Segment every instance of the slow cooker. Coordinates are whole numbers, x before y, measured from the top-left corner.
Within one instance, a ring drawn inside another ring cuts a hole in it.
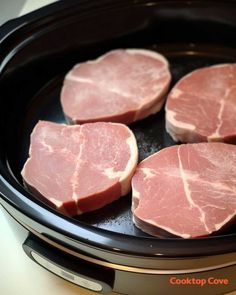
[[[173,78],[172,85],[185,74],[196,68],[218,63],[236,62],[236,1],[217,1],[105,0],[96,1],[80,0],[68,0],[58,2],[19,18],[12,20],[0,27],[0,54],[1,58],[0,73],[1,129],[0,168],[1,172],[0,187],[0,203],[6,215],[26,254],[33,260],[46,269],[67,280],[98,293],[109,293],[113,291],[122,294],[140,295],[165,294],[224,294],[236,289],[236,226],[232,225],[229,229],[211,236],[194,239],[168,238],[154,238],[140,231],[132,224],[131,203],[131,195],[126,196],[102,209],[73,218],[64,216],[31,194],[24,188],[20,172],[28,154],[30,133],[39,119],[63,123],[64,119],[59,100],[63,79],[67,71],[76,63],[94,58],[112,49],[119,48],[148,48],[164,54],[169,61]],[[175,144],[165,131],[164,111],[130,126],[137,138],[140,156],[140,160],[160,149]]]

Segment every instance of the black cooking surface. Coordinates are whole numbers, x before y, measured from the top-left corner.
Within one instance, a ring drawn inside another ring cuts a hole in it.
[[[61,1],[11,21],[0,28],[0,173],[0,204],[9,205],[17,221],[21,212],[23,222],[36,231],[41,231],[36,225],[44,225],[45,234],[49,234],[62,243],[81,243],[119,253],[146,256],[179,257],[207,255],[235,252],[236,225],[221,233],[217,233],[217,237],[208,237],[196,239],[167,238],[159,239],[143,233],[133,225],[131,211],[131,195],[124,196],[115,202],[99,210],[73,218],[69,218],[49,207],[25,190],[20,173],[28,155],[31,131],[39,119],[61,123],[65,122],[59,99],[64,75],[77,63],[95,58],[110,50],[118,48],[147,48],[164,54],[169,61],[173,78],[171,87],[185,74],[199,67],[228,62],[236,62],[236,1],[138,0],[118,0],[108,1],[70,0]],[[140,160],[163,148],[175,144],[165,131],[164,110],[159,113],[129,126],[137,137]],[[27,217],[36,222],[32,224]]]
[[[62,86],[63,78],[66,73],[65,71],[50,81],[45,85],[43,85],[39,91],[27,105],[24,115],[21,119],[17,145],[19,146],[18,153],[15,157],[14,165],[12,167],[13,172],[16,176],[19,182],[22,183],[20,172],[28,154],[30,133],[38,120],[47,120],[60,123],[65,123],[60,103],[60,91]],[[208,45],[189,44],[183,43],[175,46],[161,45],[156,45],[146,46],[146,48],[158,51],[164,54],[169,61],[172,75],[172,86],[184,75],[197,68],[220,63],[232,62],[236,62],[236,52],[233,53],[226,48]],[[101,209],[78,216],[74,219],[89,225],[124,234],[139,236],[149,236],[135,227],[132,222],[131,203],[131,193],[110,204]],[[136,137],[139,150],[139,161],[147,157],[165,147],[176,144],[165,131],[165,113],[163,107],[162,111],[145,119],[130,125]],[[228,232],[235,232],[235,228],[232,227]]]

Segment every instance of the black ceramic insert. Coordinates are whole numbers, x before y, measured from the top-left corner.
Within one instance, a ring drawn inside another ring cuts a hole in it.
[[[166,256],[185,256],[236,251],[236,227],[232,226],[229,230],[211,237],[192,240],[174,239],[160,239],[149,236],[136,228],[132,223],[131,204],[131,195],[126,196],[102,209],[73,218],[65,217],[38,200],[24,189],[20,172],[28,155],[30,133],[38,120],[47,120],[60,123],[65,122],[59,99],[63,78],[68,70],[76,63],[95,58],[111,49],[120,48],[145,48],[160,52],[169,60],[172,77],[172,86],[184,75],[197,68],[219,63],[236,62],[236,5],[234,1],[146,1],[117,0],[113,1],[62,1],[8,23],[0,28],[0,55],[2,59],[0,70],[1,77],[0,84],[1,121],[0,138],[1,143],[0,158],[0,166],[2,177],[0,181],[0,189],[3,199],[19,209],[27,215],[66,235],[82,241],[86,235],[86,243],[98,245],[103,248],[118,248],[124,252],[151,255],[158,252]],[[164,109],[161,112],[148,118],[130,125],[135,134],[138,143],[140,160],[165,147],[175,144],[165,130]]]

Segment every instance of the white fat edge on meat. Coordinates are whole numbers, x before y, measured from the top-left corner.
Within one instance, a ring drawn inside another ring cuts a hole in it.
[[[169,110],[167,110],[166,115],[166,120],[171,124],[176,126],[177,127],[187,129],[192,131],[196,129],[196,127],[194,125],[187,123],[179,121],[175,119],[176,113],[176,112]]]
[[[162,55],[152,51],[135,49],[128,49],[128,50],[131,54],[135,54],[139,52],[143,54],[144,55],[152,57],[162,61],[167,66],[160,73],[160,77],[162,77],[163,73],[163,71],[166,75],[167,79],[165,84],[159,85],[154,85],[153,88],[154,92],[155,90],[155,94],[150,97],[146,97],[140,105],[138,110],[136,111],[135,120],[140,120],[152,114],[154,114],[158,112],[162,107],[166,99],[166,95],[168,91],[170,85],[171,79],[171,74],[168,68],[169,66],[168,61]],[[145,114],[144,110],[146,109],[150,109]]]
[[[122,196],[127,194],[130,190],[130,183],[138,162],[138,149],[136,139],[133,133],[128,127],[123,124],[119,123],[107,123],[110,124],[120,126],[127,129],[127,130],[130,135],[127,139],[126,142],[130,149],[130,158],[124,170],[122,171],[118,171],[116,172],[112,170],[115,168],[109,168],[104,171],[104,174],[110,178],[115,178],[119,177],[120,178],[121,188],[121,194]]]
[[[160,110],[163,105],[165,101],[165,93],[162,95],[163,90],[166,90],[162,87],[160,87],[154,95],[145,98],[142,103],[140,103],[139,107],[136,111],[135,117],[135,121],[138,120],[140,120],[146,117],[151,114],[155,113]],[[146,112],[145,114],[145,110],[149,110]]]
[[[152,178],[154,175],[155,177],[157,172],[153,169],[149,168],[143,168],[138,166],[136,169],[136,174],[139,171],[143,171],[146,176],[143,178],[145,179],[145,177],[150,176],[152,175]],[[134,182],[135,174],[134,177],[132,179],[132,198],[139,200],[141,195],[139,191],[137,190],[136,190]],[[160,152],[160,151],[153,154],[142,161],[139,165],[144,163],[148,160],[149,162],[150,158],[157,156],[155,155]],[[132,211],[134,211],[138,206],[134,208],[133,204],[132,203]]]
[[[166,109],[166,129],[169,130],[169,126],[174,126],[174,128],[178,128],[187,130],[194,131],[196,128],[197,127],[191,124],[182,122],[175,119],[176,113],[176,112]]]
[[[138,150],[136,140],[132,132],[128,127],[123,124],[119,123],[105,123],[108,124],[120,126],[123,128],[126,128],[130,135],[126,141],[126,142],[130,148],[130,156],[131,156],[128,162],[124,171],[114,171],[113,167],[105,169],[102,173],[111,179],[114,178],[120,178],[121,187],[122,191],[122,195],[124,195],[128,193],[130,189],[130,181],[136,167],[138,159]],[[77,171],[80,163],[80,159],[82,152],[83,144],[81,144],[81,146],[80,151],[77,157],[77,162],[76,166],[75,171]],[[73,187],[73,183],[72,182],[73,191],[72,200],[73,198],[76,202],[78,200],[78,196],[75,192],[75,187]],[[73,125],[75,126],[70,126],[70,128],[75,128],[79,126]],[[83,125],[81,125],[80,133],[81,132],[82,132]],[[97,124],[95,123],[90,123],[93,124]]]
[[[221,223],[215,224],[215,229],[216,231],[220,229],[232,219],[232,218],[236,216],[236,209],[232,214],[228,215],[226,219],[224,219]]]
[[[39,129],[43,128],[39,125],[45,124],[43,123],[47,121],[45,121],[39,120],[38,122],[33,129],[33,131],[31,133],[30,137],[31,139],[29,151],[29,157],[31,157],[32,153],[32,139],[35,135],[35,134],[38,130]]]
[[[165,102],[165,98],[160,99],[162,100],[158,100],[158,102],[153,105],[146,113],[142,108],[144,105],[144,104],[141,105],[143,106],[139,108],[139,111],[137,111],[135,117],[134,121],[143,119],[147,117],[160,111]],[[144,107],[148,109],[146,106]]]
[[[21,174],[22,176],[25,180],[27,183],[26,176],[26,167],[27,167],[30,160],[30,158],[28,158],[25,163],[21,171]]]
[[[133,185],[132,187],[132,198],[135,198],[139,200],[140,198],[140,192],[135,189]]]
[[[77,82],[85,83],[89,84],[93,84],[94,82],[94,81],[88,78],[80,77],[76,75],[75,75],[71,72],[70,72],[66,75],[66,79],[69,80]]]
[[[30,141],[29,153],[29,157],[27,161],[29,160],[32,154],[32,139],[34,136],[38,128],[38,124],[39,124],[43,121],[39,121],[34,128],[30,136],[31,142]]]
[[[157,101],[159,102],[153,106],[150,110],[149,115],[154,114],[161,110],[162,107],[165,102],[165,96],[161,101]]]
[[[137,165],[138,159],[138,151],[136,139],[133,133],[128,127],[123,124],[119,123],[107,123],[113,125],[122,126],[122,128],[126,128],[128,132],[131,135],[127,138],[126,142],[127,144],[130,148],[130,158],[124,170],[122,171],[114,171],[113,167],[105,169],[103,173],[111,179],[113,178],[117,178],[118,176],[121,186],[121,196],[125,195],[130,191],[130,187],[131,179],[133,175]]]
[[[139,191],[135,189],[135,186],[132,180],[132,205],[131,210],[133,213],[138,206],[138,205],[140,198],[141,195]],[[135,170],[138,171],[140,171],[145,174],[144,175],[143,180],[154,177],[158,174],[157,173],[154,169],[150,168],[139,168]],[[136,200],[137,204],[135,206],[135,202]]]
[[[184,92],[181,90],[177,87],[173,88],[173,89],[170,94],[171,98],[174,99],[179,98],[179,96]]]
[[[154,220],[141,218],[140,219],[146,222],[147,223],[154,225],[156,227],[163,229],[168,232],[174,235],[179,236],[186,239],[193,237],[189,234],[181,233],[174,230],[173,229],[166,226],[164,226],[153,221]],[[138,218],[140,217],[136,217]]]
[[[166,100],[166,96],[168,91],[171,80],[171,76],[170,72],[167,72],[168,76],[168,79],[164,87],[160,85],[154,85],[154,88],[155,94],[144,99],[143,100],[142,104],[140,104],[139,108],[136,112],[135,117],[135,121],[140,120],[152,114],[159,112]],[[145,110],[149,110],[146,112],[145,114]]]
[[[31,161],[32,153],[32,148],[33,150],[32,143],[32,139],[34,135],[36,132],[37,127],[38,123],[37,124],[34,128],[30,136],[31,140],[30,141],[29,153],[27,154],[29,155],[25,163],[24,164],[23,168],[21,172],[22,177],[26,180],[26,168],[30,161]]]
[[[173,126],[166,121],[166,123],[165,127],[167,132],[172,138],[175,142],[179,142],[178,141],[191,143],[193,142],[191,136],[188,136],[192,134],[190,133],[189,135],[188,131],[180,128],[174,128],[174,126]]]
[[[131,210],[133,213],[138,206],[139,201],[140,197],[140,192],[135,189],[133,185],[132,186],[132,201]],[[137,204],[134,203],[136,202]]]
[[[205,218],[206,216],[205,212],[203,211],[201,207],[196,204],[192,198],[191,193],[188,182],[188,178],[186,174],[185,170],[183,167],[181,158],[180,153],[181,145],[180,145],[177,150],[177,154],[179,163],[179,168],[185,194],[187,200],[190,205],[190,208],[195,208],[199,211],[200,215],[200,220],[205,228],[207,232],[210,232],[209,228],[207,227]]]
[[[136,139],[134,135],[131,130],[127,127],[126,127],[129,131],[130,132],[130,136],[126,141],[126,142],[130,148],[130,154],[131,156],[126,166],[121,178],[120,179],[122,194],[122,195],[126,195],[130,190],[131,186],[131,180],[135,171],[138,161],[138,149]]]
[[[67,81],[67,76],[71,75],[70,74],[70,71],[65,77],[63,83],[62,90],[61,88],[60,98],[62,102],[62,97],[65,97],[64,92],[65,92],[67,87],[65,83],[66,79]],[[61,105],[64,112],[63,106],[62,103]]]
[[[168,106],[168,101],[169,97],[174,98],[172,99],[178,98],[182,93],[186,93],[185,92],[179,89],[179,85],[183,82],[182,81],[191,76],[196,72],[197,72],[203,68],[201,68],[199,69],[193,70],[193,71],[185,75],[180,79],[178,81],[174,86],[170,92],[167,98],[167,103],[165,107],[165,111],[167,112],[168,111],[169,113]]]

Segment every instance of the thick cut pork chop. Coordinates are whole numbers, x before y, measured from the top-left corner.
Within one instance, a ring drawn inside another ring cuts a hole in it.
[[[168,96],[166,106],[166,127],[167,131],[175,141],[188,142],[218,141],[232,143],[236,143],[236,64],[223,64],[199,69],[192,72],[181,79],[174,87]]]
[[[100,121],[118,122],[127,124],[141,119],[159,111],[164,104],[171,78],[168,62],[163,56],[153,51],[137,49],[121,49],[111,51],[95,60],[78,64],[66,75],[61,94],[61,102],[64,113],[70,123],[82,123]]]
[[[235,221],[236,215],[236,146],[223,143],[200,143],[196,144],[186,144],[178,145],[166,148],[143,160],[138,166],[132,181],[133,196],[132,197],[132,206],[134,222],[140,229],[154,236],[164,236],[173,235],[188,238],[198,237],[208,235],[221,229],[231,222]]]
[[[109,203],[128,193],[131,187],[130,181],[136,167],[138,154],[135,137],[128,127],[124,125],[116,123],[91,123],[82,125],[70,126],[43,121],[40,121],[35,127],[31,135],[31,142],[28,160],[26,162],[22,171],[22,176],[27,187],[33,192],[37,194],[47,202],[63,212],[71,216],[100,208]]]

